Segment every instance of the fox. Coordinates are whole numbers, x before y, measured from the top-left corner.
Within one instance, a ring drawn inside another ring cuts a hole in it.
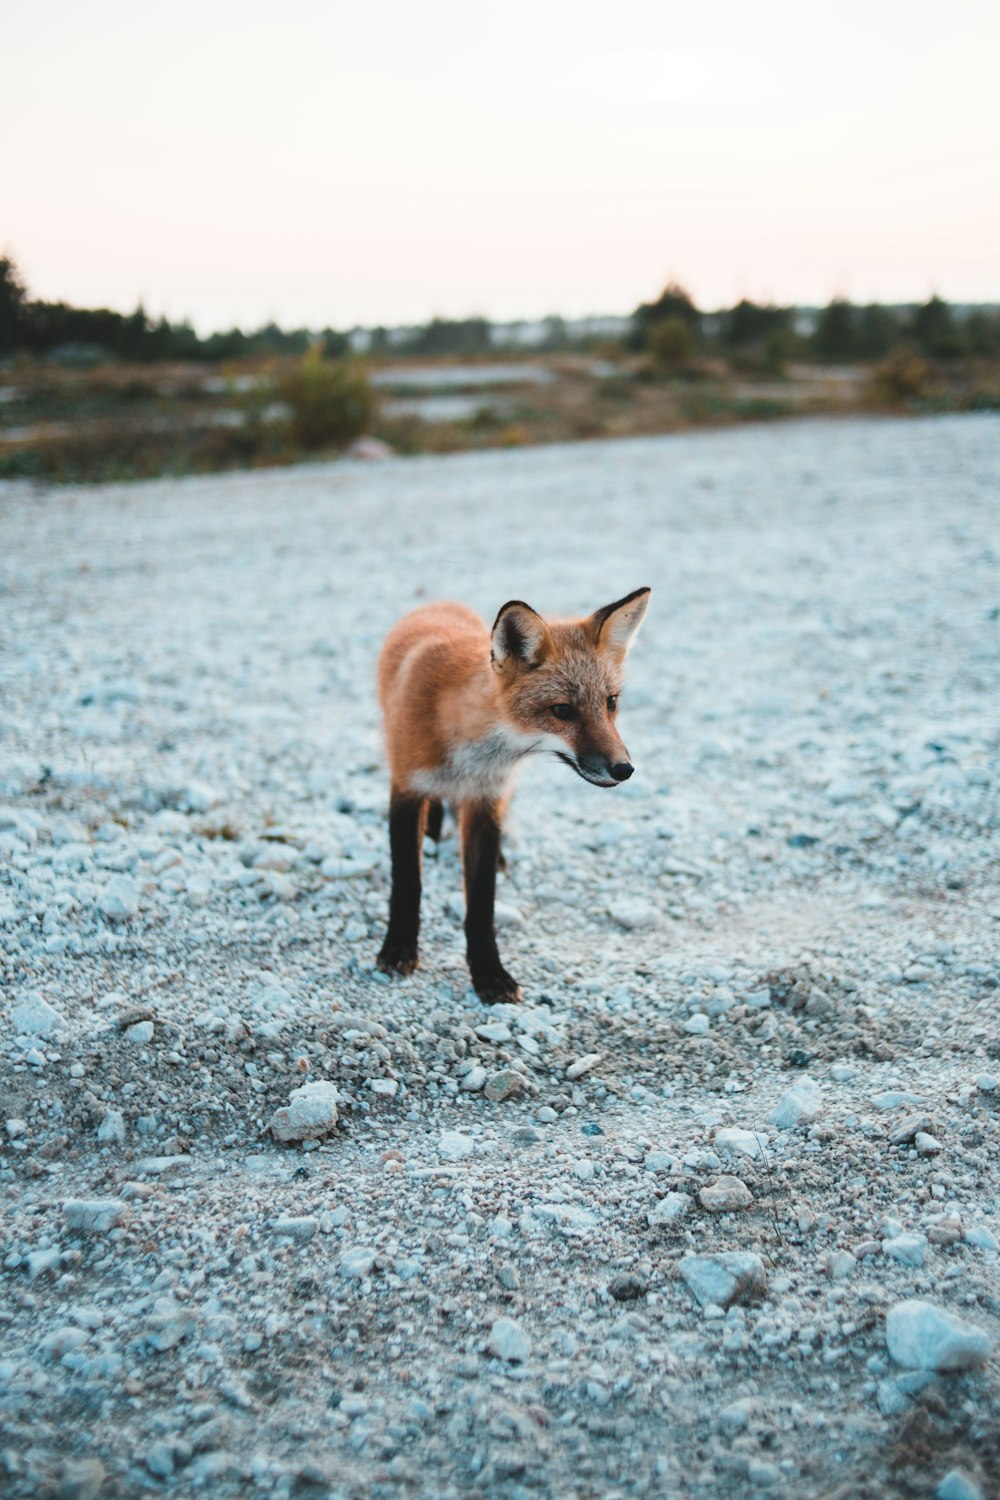
[[[451,804],[458,821],[466,902],[465,931],[467,961],[473,988],[485,1004],[520,1001],[521,987],[501,963],[494,930],[495,878],[502,860],[501,833],[517,772],[528,757],[551,753],[591,785],[610,789],[630,779],[634,768],[616,725],[624,662],[645,616],[652,589],[643,587],[581,619],[546,619],[520,599],[502,605],[491,630],[471,608],[454,602],[429,603],[409,612],[389,631],[378,662],[378,685],[390,775],[389,828],[391,875],[388,926],[376,963],[383,973],[408,977],[418,966],[423,839],[440,840],[444,803]]]

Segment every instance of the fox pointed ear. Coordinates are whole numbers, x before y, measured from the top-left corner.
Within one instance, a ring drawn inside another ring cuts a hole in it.
[[[530,670],[540,665],[550,642],[549,630],[543,618],[522,600],[509,601],[500,609],[493,627],[491,641],[491,657],[494,664],[502,668],[511,665]]]
[[[598,646],[622,656],[626,655],[630,648],[646,613],[651,591],[650,587],[643,587],[595,612],[586,623]]]

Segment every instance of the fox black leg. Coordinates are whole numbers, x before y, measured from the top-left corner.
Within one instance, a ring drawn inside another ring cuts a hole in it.
[[[436,798],[431,798],[428,803],[428,807],[426,827],[426,836],[436,843],[440,842],[442,834],[443,810],[443,804],[441,800]]]
[[[414,796],[394,789],[390,799],[389,822],[392,873],[388,931],[376,961],[382,972],[410,975],[417,966],[421,889],[421,846],[427,810],[426,798]]]
[[[494,924],[495,884],[501,832],[500,809],[494,802],[467,803],[461,809],[462,849],[466,896],[466,915],[465,926],[468,962],[473,986],[485,1004],[521,999],[518,984],[502,966],[497,948]]]

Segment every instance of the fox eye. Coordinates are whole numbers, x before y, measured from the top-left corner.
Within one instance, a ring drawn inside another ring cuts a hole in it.
[[[607,705],[609,713],[613,713],[617,710],[618,702],[618,695],[610,695],[607,700]]]
[[[565,703],[551,705],[550,710],[554,716],[561,720],[565,721],[572,720],[576,714],[576,710],[573,704]]]

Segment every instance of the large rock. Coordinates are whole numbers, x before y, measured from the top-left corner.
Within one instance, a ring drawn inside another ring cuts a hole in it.
[[[762,1262],[757,1255],[747,1252],[724,1252],[712,1255],[688,1255],[682,1258],[678,1268],[682,1277],[698,1301],[702,1306],[715,1305],[727,1308],[735,1303],[757,1300],[766,1290],[766,1273]]]
[[[279,1108],[270,1119],[270,1129],[277,1140],[287,1143],[320,1138],[334,1129],[338,1120],[337,1104],[339,1097],[336,1087],[327,1080],[314,1080],[291,1092],[288,1106]]]
[[[887,1344],[890,1355],[899,1364],[909,1369],[944,1371],[959,1371],[981,1366],[989,1359],[992,1347],[990,1338],[985,1331],[934,1304],[918,1299],[909,1299],[893,1306],[888,1313],[886,1329]]]

